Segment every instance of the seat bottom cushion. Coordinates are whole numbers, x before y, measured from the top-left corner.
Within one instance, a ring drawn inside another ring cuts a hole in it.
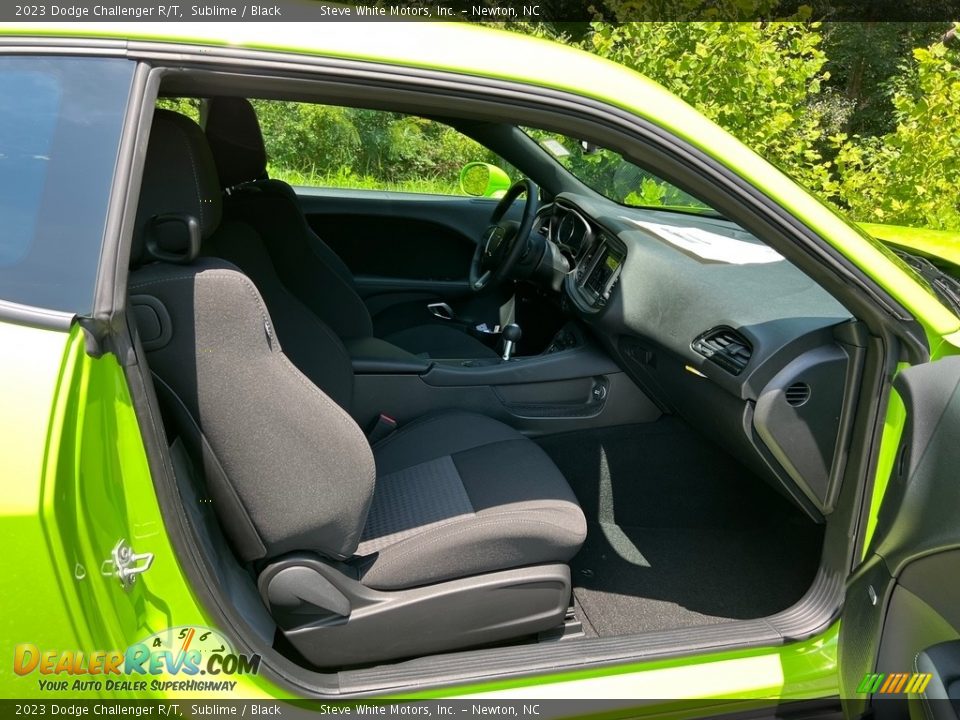
[[[540,447],[509,427],[490,418],[463,412],[433,414],[406,426],[374,448],[379,471],[373,500],[357,554],[367,558],[362,581],[370,587],[386,590],[412,587],[523,566],[567,562],[579,549],[585,539],[587,522],[564,477]]]
[[[496,352],[460,328],[436,324],[425,324],[411,327],[382,336],[383,339],[413,354],[424,354],[433,359],[476,359],[498,357]]]

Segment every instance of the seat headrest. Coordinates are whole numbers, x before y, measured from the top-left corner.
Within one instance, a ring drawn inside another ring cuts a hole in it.
[[[228,188],[244,183],[266,178],[266,153],[260,125],[254,108],[247,99],[236,97],[216,97],[206,101],[205,130],[222,186]]]
[[[220,225],[222,210],[222,196],[213,159],[202,129],[190,118],[171,111],[158,109],[154,114],[146,155],[131,256],[131,266],[136,267],[154,259],[175,259],[180,262],[193,260],[200,246],[183,247],[184,229],[175,230],[176,225],[190,223],[201,240],[208,238]]]

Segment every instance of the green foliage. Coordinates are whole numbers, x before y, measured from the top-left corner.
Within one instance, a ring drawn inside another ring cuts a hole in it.
[[[341,170],[351,172],[357,169],[354,164],[362,145],[360,134],[345,110],[341,108],[303,103],[266,101],[256,100],[254,104],[261,126],[266,146],[267,155],[272,165],[285,170],[308,174],[332,174]]]
[[[345,170],[337,173],[321,175],[271,165],[268,169],[270,176],[293,185],[316,187],[375,190],[452,195],[459,195],[463,194],[457,181],[411,177],[403,178],[396,182],[392,182],[364,175],[358,175]]]
[[[156,107],[173,111],[191,118],[196,122],[199,122],[200,108],[200,100],[193,98],[159,98],[156,103]]]
[[[894,82],[892,100],[895,129],[882,137],[840,136],[833,139],[838,146],[837,165],[841,179],[839,189],[840,197],[855,217],[880,222],[955,230],[960,229],[960,208],[957,198],[960,176],[960,69],[956,51],[936,42],[931,47],[914,50],[912,60]]]
[[[938,41],[946,27],[941,23],[839,23],[825,26],[818,23],[595,23],[585,49],[633,68],[663,84],[821,197],[846,211],[855,220],[960,230],[960,206],[956,198],[960,182],[960,66],[956,50]],[[673,204],[645,179],[640,189],[631,191],[626,201],[641,204]]]
[[[557,133],[531,128],[522,128],[561,164],[585,184],[612,200],[627,205],[649,207],[670,206],[701,210],[710,209],[700,201],[667,182],[627,161],[619,154],[611,150],[595,146],[584,146],[580,141]]]
[[[667,194],[667,190],[663,183],[657,181],[651,178],[644,178],[641,182],[639,192],[633,191],[626,196],[625,200],[627,204],[650,207],[657,207],[665,205],[665,199]]]
[[[596,5],[605,21],[590,24],[512,23],[508,29],[581,47],[651,77],[681,97],[823,198],[857,220],[960,230],[960,156],[960,50],[939,40],[949,26],[942,23],[692,22],[614,22],[648,9],[657,14],[656,2],[605,0]],[[264,132],[271,174],[295,184],[461,194],[458,178],[461,167],[474,160],[498,165],[516,180],[517,172],[494,154],[448,126],[419,117],[361,109],[261,100],[254,101]],[[622,203],[649,206],[694,206],[698,202],[675,187],[626,163],[611,151],[586,151],[575,139],[530,130],[537,141],[556,140],[569,150],[557,159],[587,183]],[[717,18],[753,17],[774,0],[725,0],[717,3]],[[195,99],[163,98],[157,104],[198,119],[200,106]],[[698,13],[701,0],[682,0]]]
[[[262,126],[267,152],[274,174],[287,179],[297,177],[312,180],[301,184],[321,184],[337,187],[362,187],[432,192],[437,188],[448,194],[460,194],[458,179],[461,168],[469,162],[480,161],[507,167],[493,153],[449,126],[419,117],[379,111],[302,103],[258,100],[253,102]]]
[[[837,22],[824,24],[822,47],[827,57],[826,69],[831,74],[820,102],[824,113],[830,116],[827,129],[833,134],[840,132],[870,136],[882,135],[893,130],[895,126],[891,97],[895,78],[914,48],[927,46],[943,35],[950,27],[950,23],[902,22],[869,22],[859,23]]]
[[[820,93],[822,83],[829,77],[824,68],[826,60],[817,23],[730,23],[678,22],[656,23],[595,24],[590,47],[596,53],[634,69],[658,81],[774,163],[789,170],[804,185],[821,191],[831,186],[829,159],[825,160],[821,146],[823,113],[813,101]]]

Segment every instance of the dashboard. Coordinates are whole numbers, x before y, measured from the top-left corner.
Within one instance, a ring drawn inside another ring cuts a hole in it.
[[[556,245],[567,259],[572,269],[564,280],[564,292],[583,312],[597,312],[607,304],[620,277],[626,255],[626,247],[612,233],[599,227],[568,202],[559,200],[550,207],[550,214],[546,224],[548,239]]]
[[[864,349],[863,328],[835,298],[763,242],[729,220],[686,213],[624,207],[599,198],[562,193],[541,210],[541,230],[566,260],[567,269],[560,287],[562,305],[586,325],[620,365],[661,409],[677,414],[712,438],[817,520],[832,508],[842,467],[837,450]]]

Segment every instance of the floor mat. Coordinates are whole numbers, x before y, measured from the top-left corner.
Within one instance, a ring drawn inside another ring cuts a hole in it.
[[[813,578],[819,555],[819,532],[812,533],[801,527],[756,530],[708,528],[653,528],[619,527],[612,533],[610,526],[590,523],[586,544],[571,563],[575,596],[598,636],[611,636],[762,617],[787,608],[803,594]]]
[[[575,596],[580,610],[600,637],[718,623],[726,620],[760,618],[791,606],[810,585],[819,562],[823,531],[734,459],[671,417],[653,423],[577,433],[575,443],[568,434],[538,440],[569,480],[589,520],[587,541],[571,563]]]

